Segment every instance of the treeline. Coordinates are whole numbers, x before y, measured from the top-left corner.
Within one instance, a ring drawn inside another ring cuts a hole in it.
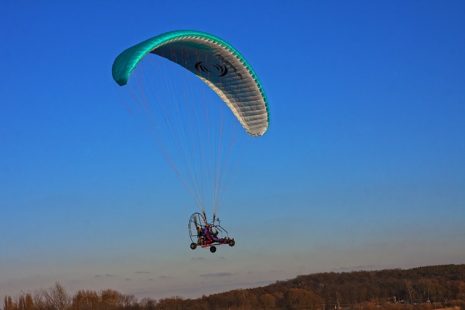
[[[27,293],[22,294],[15,298],[8,296],[4,296],[4,304],[3,310],[87,310],[134,309],[156,309],[157,300],[146,298],[139,301],[132,295],[126,295],[114,290],[109,289],[98,292],[91,290],[80,290],[73,296],[68,294],[61,284],[56,283],[55,286],[46,290],[41,290],[33,294]]]
[[[71,297],[59,283],[52,288],[32,294],[23,294],[15,298],[7,295],[4,299],[4,310],[115,310],[124,309],[128,310],[175,309],[323,309],[436,309],[440,308],[465,309],[465,265],[443,265],[400,270],[362,271],[346,273],[323,273],[301,276],[291,280],[277,282],[267,286],[250,289],[242,289],[206,296],[196,299],[186,299],[175,297],[156,300],[147,298],[140,300],[131,295],[125,295],[113,290],[105,290],[98,292],[82,289]]]
[[[324,273],[302,276],[288,281],[278,282],[266,288],[275,291],[281,291],[287,288],[302,288],[313,292],[324,299],[326,303],[337,305],[338,303],[355,304],[367,301],[402,303],[407,304],[424,303],[445,302],[453,300],[465,301],[465,265],[442,265],[416,268],[405,270],[398,269],[375,271],[362,271],[346,273]]]

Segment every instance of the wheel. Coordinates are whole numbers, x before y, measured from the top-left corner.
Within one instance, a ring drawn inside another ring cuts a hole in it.
[[[191,243],[190,246],[191,249],[194,250],[196,249],[197,245],[196,243]]]
[[[228,243],[229,245],[229,246],[233,247],[235,245],[235,241],[236,240],[232,239],[231,240],[230,239]]]
[[[211,246],[210,248],[210,252],[213,253],[217,252],[216,251],[216,247],[215,246]]]

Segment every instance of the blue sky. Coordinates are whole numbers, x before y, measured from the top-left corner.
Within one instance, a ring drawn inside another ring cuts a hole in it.
[[[238,1],[232,4],[202,2],[104,1],[4,1],[0,15],[0,60],[3,76],[0,86],[0,209],[3,217],[0,227],[0,294],[12,294],[51,285],[58,280],[68,288],[113,288],[141,296],[195,296],[231,288],[258,285],[304,273],[363,268],[379,268],[465,262],[465,24],[465,5],[463,1],[330,1],[256,2]],[[221,248],[214,256],[206,251],[189,251],[185,227],[187,219],[196,206],[162,158],[138,110],[126,103],[127,95],[111,78],[112,61],[123,49],[152,36],[175,29],[193,29],[212,33],[231,43],[248,59],[261,79],[270,101],[271,125],[268,133],[260,139],[242,138],[233,155],[237,158],[221,208],[222,221],[237,239],[237,248]]]

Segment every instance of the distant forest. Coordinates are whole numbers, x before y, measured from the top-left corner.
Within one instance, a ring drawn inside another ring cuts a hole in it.
[[[126,309],[128,310],[163,309],[318,309],[324,310],[331,309],[465,309],[465,265],[442,265],[416,268],[405,270],[398,269],[375,271],[362,271],[339,273],[332,272],[299,276],[290,280],[277,282],[267,286],[250,289],[239,289],[194,299],[184,299],[180,297],[174,297],[157,300],[146,298],[138,300],[133,295],[126,295],[113,290],[103,290],[98,292],[90,290],[81,290],[70,296],[59,283],[47,290],[42,290],[34,294],[24,293],[15,297],[5,296],[3,308],[7,310],[108,310]]]

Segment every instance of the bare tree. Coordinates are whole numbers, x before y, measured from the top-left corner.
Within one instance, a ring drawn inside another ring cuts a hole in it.
[[[71,303],[71,299],[70,297],[62,285],[56,282],[54,286],[46,290],[39,291],[34,297],[33,303],[38,310],[66,310],[70,308]]]

